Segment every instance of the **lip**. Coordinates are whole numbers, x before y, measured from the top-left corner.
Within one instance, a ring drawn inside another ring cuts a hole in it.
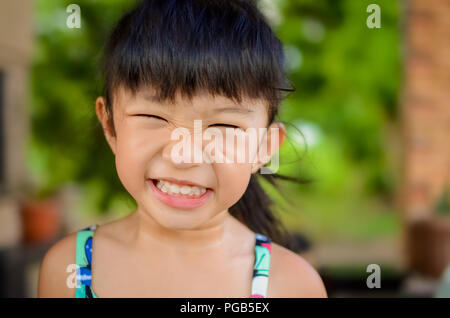
[[[188,197],[184,195],[174,196],[167,193],[162,192],[159,188],[157,188],[154,182],[155,179],[147,179],[146,181],[149,185],[150,188],[157,198],[163,203],[171,207],[179,209],[188,210],[193,209],[199,207],[203,205],[208,201],[211,196],[213,192],[211,189],[207,188],[205,193],[200,196],[196,197]],[[163,180],[170,181],[170,178],[164,178]],[[191,182],[186,184],[192,184]]]

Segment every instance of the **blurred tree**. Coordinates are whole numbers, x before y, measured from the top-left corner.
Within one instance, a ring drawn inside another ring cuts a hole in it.
[[[117,20],[125,11],[133,5],[133,1],[105,0],[83,0],[77,2],[81,9],[81,28],[67,28],[65,19],[70,15],[65,10],[72,1],[53,1],[37,0],[36,5],[36,45],[34,62],[32,68],[32,106],[30,110],[32,118],[32,132],[29,146],[30,170],[40,188],[54,189],[67,182],[77,182],[90,187],[93,192],[91,196],[98,211],[106,212],[114,198],[118,196],[128,196],[118,178],[114,164],[114,157],[104,138],[100,125],[95,115],[95,98],[101,94],[101,85],[98,64],[103,43]]]
[[[281,119],[300,129],[303,135],[293,139],[295,129],[291,131],[291,137],[281,151],[281,164],[299,157],[307,159],[292,165],[287,164],[280,166],[280,173],[301,174],[318,180],[317,186],[311,190],[323,195],[339,194],[356,190],[351,175],[362,178],[362,192],[391,198],[395,184],[395,175],[389,146],[392,133],[390,129],[397,118],[398,93],[401,81],[400,26],[400,2],[391,0],[377,0],[381,8],[381,29],[369,29],[366,25],[368,0],[292,0],[262,1],[270,5],[266,12],[271,18],[275,31],[285,45],[288,74],[297,91],[285,101],[280,113]],[[80,0],[82,24],[80,29],[69,29],[66,25],[66,8],[71,1],[54,1],[36,0],[36,46],[32,82],[32,131],[29,149],[30,171],[42,188],[54,188],[66,182],[78,182],[94,189],[95,206],[99,212],[107,211],[115,197],[129,197],[118,179],[113,156],[105,140],[94,111],[95,98],[101,93],[101,85],[97,64],[104,41],[117,19],[136,1],[114,0]],[[302,148],[297,144],[306,141]]]
[[[389,147],[396,133],[391,129],[397,120],[398,98],[401,81],[401,60],[400,5],[399,1],[385,0],[377,1],[381,8],[381,29],[369,29],[365,23],[369,13],[365,10],[372,1],[336,0],[300,0],[294,1],[278,0],[282,19],[274,27],[285,46],[288,60],[287,67],[290,77],[297,90],[285,104],[280,115],[283,120],[290,121],[298,119],[314,124],[322,133],[322,143],[336,143],[340,151],[335,154],[343,158],[327,157],[323,147],[312,147],[311,152],[331,164],[344,160],[347,167],[360,171],[363,177],[363,189],[369,194],[373,194],[392,199],[396,180],[396,166],[392,164],[395,154]],[[341,165],[337,165],[328,175],[316,175],[317,171],[310,172],[325,185],[331,180]],[[334,188],[337,193],[346,190],[346,186]],[[305,168],[300,173],[308,173]]]

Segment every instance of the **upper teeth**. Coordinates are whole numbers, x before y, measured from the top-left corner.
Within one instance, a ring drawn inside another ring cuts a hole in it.
[[[206,189],[202,187],[183,185],[182,186],[172,183],[169,182],[165,180],[158,180],[157,183],[157,187],[163,192],[173,194],[178,194],[180,193],[186,195],[194,196],[198,196],[206,192]]]

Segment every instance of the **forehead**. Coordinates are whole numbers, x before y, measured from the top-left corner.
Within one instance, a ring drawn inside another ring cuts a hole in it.
[[[153,88],[142,88],[137,90],[135,94],[123,87],[119,87],[117,91],[117,104],[123,109],[128,109],[133,107],[154,108],[160,108],[176,110],[181,108],[196,112],[212,112],[244,114],[261,113],[267,113],[268,109],[268,103],[262,99],[253,99],[243,96],[239,103],[223,95],[213,95],[208,92],[202,91],[196,94],[190,99],[177,92],[174,102],[160,100],[155,92]]]

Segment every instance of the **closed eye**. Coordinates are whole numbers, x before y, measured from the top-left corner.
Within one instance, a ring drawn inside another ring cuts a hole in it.
[[[156,115],[146,114],[137,114],[136,116],[144,117],[148,117],[162,120],[167,122],[168,121],[163,118]]]
[[[216,126],[229,127],[237,129],[241,129],[243,128],[234,125],[226,124],[214,124],[209,126]]]

